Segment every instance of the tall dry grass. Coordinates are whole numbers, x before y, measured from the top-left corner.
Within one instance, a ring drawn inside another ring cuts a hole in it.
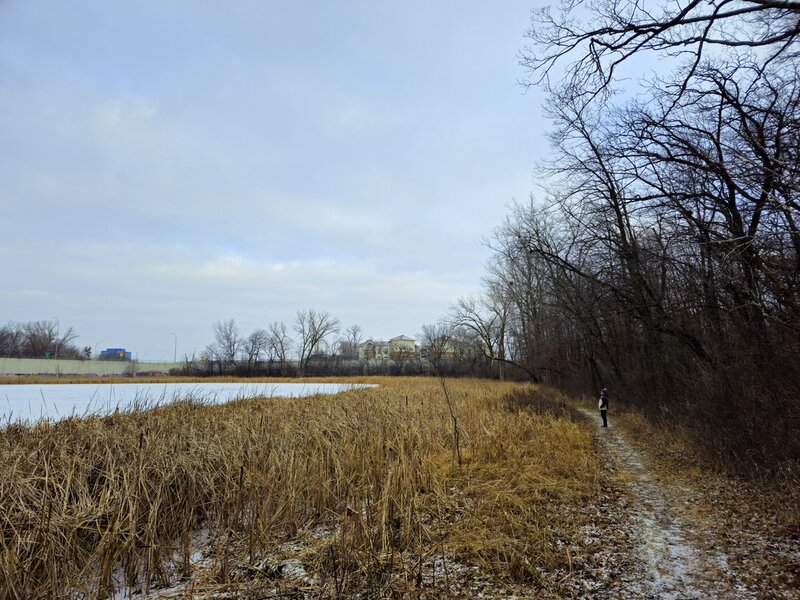
[[[545,588],[552,584],[546,574],[570,568],[569,544],[586,518],[581,506],[598,491],[599,467],[590,434],[541,393],[509,383],[468,380],[448,381],[449,406],[436,379],[381,379],[379,388],[309,398],[240,400],[224,405],[201,405],[190,400],[148,411],[28,426],[11,425],[0,432],[0,528],[0,598],[106,597],[119,588],[150,590],[192,576],[193,534],[204,531],[204,543],[213,565],[205,574],[219,587],[243,585],[234,566],[255,565],[276,546],[322,524],[327,532],[300,557],[310,572],[316,574],[319,595],[336,596],[365,590],[382,595],[436,584],[436,557],[477,569],[503,584]],[[453,414],[458,421],[461,466],[453,458]]]

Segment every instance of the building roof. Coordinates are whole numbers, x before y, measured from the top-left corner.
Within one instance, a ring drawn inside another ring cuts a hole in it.
[[[389,343],[403,341],[416,343],[415,339],[408,337],[404,335],[400,335],[389,339],[388,341],[384,340],[369,338],[360,343],[359,346],[364,346],[369,344],[378,345],[391,344]]]

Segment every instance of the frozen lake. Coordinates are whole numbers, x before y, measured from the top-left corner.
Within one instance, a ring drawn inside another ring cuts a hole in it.
[[[348,390],[375,386],[365,384],[306,383],[185,383],[61,384],[40,384],[0,385],[0,426],[12,422],[26,421],[30,422],[42,419],[57,420],[73,415],[78,416],[103,415],[135,407],[150,407],[188,398],[211,403],[223,403],[235,399],[261,396],[272,397],[299,397],[317,394],[333,394]]]

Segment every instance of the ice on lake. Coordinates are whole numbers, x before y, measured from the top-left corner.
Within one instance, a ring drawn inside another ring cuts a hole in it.
[[[234,399],[260,397],[299,397],[320,394],[335,394],[343,391],[374,386],[366,384],[305,383],[171,383],[75,384],[22,384],[0,385],[0,425],[12,422],[31,422],[39,420],[57,420],[72,416],[106,415],[118,410],[122,411],[134,408],[148,408],[190,398],[201,402],[214,403],[224,403]]]

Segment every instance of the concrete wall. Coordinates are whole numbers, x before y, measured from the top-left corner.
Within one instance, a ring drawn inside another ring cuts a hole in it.
[[[170,369],[180,367],[182,363],[160,362],[128,361],[69,360],[61,359],[25,359],[0,357],[0,374],[11,375],[36,375],[40,374],[51,375],[123,375],[144,372],[160,372],[167,373]]]

